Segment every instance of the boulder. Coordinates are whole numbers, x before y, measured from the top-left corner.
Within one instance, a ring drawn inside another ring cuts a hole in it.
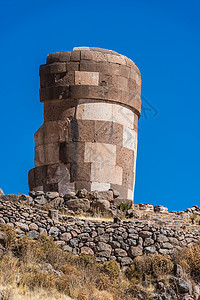
[[[118,198],[120,195],[120,193],[116,190],[112,189],[108,189],[113,192],[113,196],[114,198]]]
[[[141,256],[143,253],[143,248],[140,246],[131,246],[130,249],[130,256],[134,257],[139,256]]]
[[[29,229],[30,231],[35,230],[37,231],[38,229],[38,225],[34,223],[32,223],[29,225]]]
[[[191,295],[192,293],[192,285],[188,282],[180,278],[179,277],[177,281],[176,281],[179,293],[181,294],[185,294],[187,293]]]
[[[153,211],[153,205],[152,204],[140,203],[142,204],[138,204],[139,210],[148,211]]]
[[[52,200],[58,197],[59,197],[59,193],[57,192],[47,192],[45,195],[45,196],[48,200]]]
[[[101,211],[108,211],[110,207],[110,202],[107,200],[103,200],[99,199],[95,201],[94,201],[91,206],[93,207],[91,208],[99,209]]]
[[[168,213],[168,208],[160,205],[159,206],[155,206],[154,208],[154,212],[159,213]]]
[[[81,248],[81,254],[94,255],[94,252],[91,248],[84,246]]]
[[[54,198],[54,199],[50,201],[50,206],[53,208],[58,208],[60,206],[64,203],[64,199],[61,197],[58,197]]]
[[[7,236],[5,233],[1,232],[0,233],[0,243],[4,245],[6,240]]]
[[[80,210],[85,211],[85,212],[89,210],[90,208],[90,201],[87,199],[80,199],[76,198],[78,199],[72,199],[67,201],[65,205],[69,208],[68,209],[75,211]]]
[[[140,218],[140,213],[132,209],[128,209],[126,213],[126,216],[129,218],[133,218],[137,219]]]
[[[33,204],[33,198],[29,195],[21,194],[19,197],[19,201],[23,202],[25,204],[29,205]]]
[[[70,192],[66,194],[65,194],[63,198],[64,198],[65,201],[72,199],[77,199],[76,193],[74,192]]]
[[[21,230],[27,232],[29,231],[29,229],[28,225],[25,224],[20,222],[15,222],[15,226],[19,227],[20,229]]]
[[[27,237],[29,237],[35,240],[37,240],[39,236],[39,232],[35,230],[32,230],[28,232]]]
[[[106,191],[100,191],[98,192],[99,198],[100,199],[104,200],[113,201],[113,192],[110,190]]]
[[[82,189],[78,190],[78,192],[76,194],[77,197],[80,198],[86,198],[87,194],[88,196],[88,191],[85,189]]]
[[[47,203],[47,199],[43,196],[45,195],[38,195],[34,200],[36,204],[41,205],[45,205]]]

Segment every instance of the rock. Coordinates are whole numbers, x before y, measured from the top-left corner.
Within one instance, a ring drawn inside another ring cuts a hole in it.
[[[176,281],[179,293],[184,294],[188,293],[189,294],[191,295],[192,293],[192,285],[186,281],[180,278]]]
[[[140,231],[139,234],[140,237],[144,238],[148,238],[152,236],[152,232],[148,231]]]
[[[160,205],[159,206],[155,206],[154,208],[154,212],[159,213],[168,213],[168,208]]]
[[[40,234],[44,234],[47,235],[47,230],[44,228],[39,228],[39,232]]]
[[[140,218],[140,214],[134,210],[132,209],[128,209],[126,213],[126,216],[130,218],[136,218],[136,219]]]
[[[37,196],[34,200],[36,204],[41,205],[45,205],[47,203],[47,199],[43,196],[45,195],[41,195]]]
[[[113,192],[113,196],[114,198],[118,198],[120,195],[120,193],[116,190],[112,189],[108,189]]]
[[[27,226],[26,224],[19,222],[15,222],[15,226],[19,227],[22,231],[28,232],[29,230],[28,224]]]
[[[81,248],[81,254],[94,255],[94,251],[90,248],[85,246]]]
[[[154,240],[151,238],[145,238],[143,244],[144,247],[146,247],[150,246],[154,244]]]
[[[103,200],[99,199],[92,203],[91,207],[96,208],[94,209],[99,209],[101,211],[108,211],[110,207],[110,202],[107,200]]]
[[[39,237],[39,232],[35,230],[32,230],[28,232],[27,237],[29,237],[35,240],[37,240]]]
[[[29,226],[29,230],[32,231],[33,230],[37,231],[38,229],[38,225],[34,223],[31,223]]]
[[[177,277],[183,277],[183,273],[184,275],[182,267],[178,264],[175,264],[174,267],[174,275]]]
[[[96,190],[92,191],[89,193],[89,196],[91,200],[98,199],[100,198],[99,195],[98,191]]]
[[[77,197],[80,198],[86,198],[88,194],[88,191],[85,189],[82,189],[78,190],[78,192],[76,194]]]
[[[169,240],[165,235],[161,234],[159,234],[156,238],[157,242],[168,242]]]
[[[19,195],[11,194],[7,194],[9,195],[0,195],[0,196],[3,201],[18,202],[19,200]]]
[[[29,191],[29,196],[32,196],[30,197],[35,198],[36,196],[35,195],[35,191]]]
[[[59,193],[57,192],[47,192],[45,195],[46,198],[50,200],[52,200],[58,197],[59,197]]]
[[[153,254],[157,253],[155,246],[148,246],[150,247],[145,247],[144,250],[145,253],[148,254]]]
[[[36,191],[35,193],[35,197],[40,196],[42,196],[46,194],[42,191]]]
[[[139,210],[148,211],[153,211],[153,205],[152,204],[148,204],[144,203],[145,204],[138,204],[139,208]]]
[[[133,200],[127,199],[118,198],[114,198],[113,201],[112,201],[115,206],[119,207],[121,203],[127,204],[131,205],[129,206],[131,207],[133,203]]]
[[[0,187],[0,195],[4,195],[4,193],[2,189]]]
[[[97,250],[100,251],[110,251],[110,253],[112,249],[110,245],[106,243],[102,242],[98,242],[97,245]]]
[[[53,208],[57,208],[63,204],[64,203],[64,199],[60,197],[58,197],[54,198],[54,199],[50,201],[50,206]]]
[[[0,243],[4,245],[6,240],[7,236],[5,233],[1,232],[0,233]]]
[[[69,252],[72,252],[72,247],[68,246],[70,245],[65,245],[64,247],[63,245],[63,249],[62,247],[63,251]]]
[[[54,237],[54,238],[58,237],[59,233],[59,229],[56,227],[51,227],[49,231],[49,235]]]
[[[59,219],[58,214],[58,210],[51,209],[50,211],[49,209],[49,217],[56,222],[58,222]]]
[[[70,192],[66,194],[65,194],[63,198],[64,198],[65,201],[72,199],[77,199],[76,193],[74,192]]]
[[[130,253],[132,257],[141,256],[143,253],[143,248],[139,246],[131,246],[130,249]]]
[[[120,257],[117,259],[121,261],[120,262],[122,266],[131,265],[133,261],[130,257]]]
[[[19,197],[19,201],[21,201],[28,205],[34,204],[33,203],[33,198],[29,195],[21,194]]]
[[[81,210],[86,212],[87,211],[90,209],[90,201],[87,199],[80,199],[76,198],[78,199],[72,199],[67,201],[66,204],[67,208],[74,211]]]
[[[114,217],[113,222],[116,224],[120,224],[121,223],[121,219],[118,217]]]
[[[104,200],[108,200],[110,203],[113,199],[113,192],[110,190],[106,191],[100,191],[98,192],[99,198],[100,199]]]
[[[72,237],[71,233],[67,232],[62,234],[61,233],[60,239],[63,241],[68,242]]]
[[[118,248],[116,249],[115,250],[115,256],[118,256],[123,257],[127,256],[127,252],[125,250]]]

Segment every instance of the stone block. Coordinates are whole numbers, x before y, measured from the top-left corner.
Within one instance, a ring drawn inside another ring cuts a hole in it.
[[[50,165],[59,163],[59,143],[50,143],[45,145],[45,163],[46,165]]]
[[[49,66],[50,70],[50,74],[61,73],[65,73],[67,71],[66,64],[67,63],[62,63],[58,62],[60,63],[54,63],[50,65]]]
[[[114,104],[112,105],[113,111],[113,121],[131,129],[134,129],[134,123],[135,115],[133,111],[132,111],[128,108],[124,106],[118,104]]]
[[[114,87],[112,87],[108,89],[108,93],[107,98],[108,100],[113,101],[120,102],[121,97],[121,93],[119,89]]]
[[[99,72],[77,71],[75,71],[75,85],[97,85],[98,87],[99,83]]]
[[[67,183],[70,182],[70,176],[69,167],[66,165],[62,163],[58,163],[60,164],[57,164],[46,166],[46,170],[45,179],[47,184],[51,184],[56,183],[63,182],[63,181]]]
[[[78,62],[67,62],[66,64],[66,68],[67,72],[72,71],[78,71],[80,67],[80,63]]]
[[[36,167],[45,165],[46,160],[45,159],[45,149],[44,145],[40,145],[36,147],[35,148],[35,165]]]
[[[45,122],[43,126],[44,126],[44,142],[45,144],[62,142],[66,141],[68,138],[69,122],[65,121],[48,121],[50,122]]]
[[[74,119],[69,123],[67,135],[68,135],[68,141],[76,141],[93,142],[95,139],[95,121],[91,120],[80,120]]]
[[[43,186],[46,182],[47,172],[47,166],[40,166],[38,167],[37,167],[33,170],[35,170],[35,187]]]
[[[122,65],[126,65],[126,61],[124,56],[120,55],[121,56],[111,54],[107,54],[107,59],[109,63],[119,64]]]
[[[102,143],[96,143],[86,142],[85,144],[84,161],[87,162],[96,162],[114,165],[116,164],[116,146],[114,145]]]
[[[77,117],[78,119],[87,120],[95,120],[112,121],[112,104],[108,103],[100,102],[94,102],[93,101],[86,103],[87,102],[80,103],[77,108]]]
[[[30,192],[36,185],[35,184],[35,169],[31,169],[30,171],[29,169],[28,176],[28,182]]]
[[[89,181],[76,181],[75,184],[75,190],[86,189],[89,191],[92,190],[91,185],[92,183]]]
[[[138,150],[137,149],[137,133],[133,130],[124,126],[123,129],[123,147],[130,149],[134,151]]]
[[[122,181],[122,185],[126,187],[128,189],[133,190],[134,179],[134,175],[133,164],[131,167],[131,164],[127,170],[127,168],[123,168]],[[128,198],[129,198],[128,194],[127,197]]]
[[[34,137],[35,145],[36,147],[40,145],[44,144],[44,124],[35,132]]]
[[[91,181],[104,182],[116,184],[122,185],[122,168],[118,166],[113,166],[109,164],[100,163],[98,162],[94,162],[96,163],[91,163]]]
[[[127,189],[126,189],[123,187],[122,186],[120,190],[120,186],[118,189],[120,192],[120,198],[114,198],[113,202],[115,206],[116,205],[118,207],[119,207],[121,203],[128,204],[131,206],[132,206],[133,202],[133,200],[131,199],[123,198],[123,194],[127,194]],[[110,185],[113,186],[115,185]]]
[[[75,86],[70,86],[70,97],[74,99],[105,99],[106,101],[107,97],[107,90],[105,87],[99,86],[81,85],[73,85]]]
[[[65,86],[74,85],[75,83],[75,72],[77,71],[68,71],[68,72],[60,74],[56,74],[53,86]]]
[[[130,77],[130,73],[131,71],[130,67],[123,65],[121,65],[120,68],[120,76],[122,76],[126,78],[129,78]]]
[[[67,86],[54,86],[56,87],[41,88],[40,91],[40,101],[43,102],[51,100],[57,100],[68,99],[69,97],[69,87]]]
[[[45,102],[44,105],[44,122],[49,121],[66,120],[70,120],[74,118],[75,114],[75,108],[77,104],[77,101],[75,100],[69,100],[65,101],[59,100],[61,101],[53,101]]]
[[[117,149],[116,164],[122,167],[124,168],[122,169],[129,169],[131,165],[132,166],[132,170],[133,172],[134,156],[134,152],[130,149],[118,146]]]
[[[123,126],[117,123],[111,122],[99,121],[95,121],[95,140],[96,142],[112,144],[117,145],[121,145],[122,147],[123,131]]]
[[[97,64],[96,62],[92,62],[85,60],[87,61],[82,60],[81,62],[80,60],[80,71],[81,71],[97,72],[98,71],[97,68]]]
[[[71,53],[71,61],[73,61],[77,62],[78,61],[79,63],[80,59],[80,54],[81,54],[80,50],[73,50]]]
[[[80,161],[84,162],[84,158],[85,144],[84,142],[63,142],[65,143],[60,143],[59,156],[60,161],[63,163],[68,164],[68,163],[72,164],[79,163]]]
[[[110,183],[100,182],[94,182],[94,180],[91,184],[90,190],[92,191],[96,190],[98,191],[102,191],[109,190],[110,186]]]
[[[78,164],[76,163],[71,164],[70,169],[70,175],[71,181],[90,181],[91,179],[91,163],[87,163],[79,162]]]
[[[106,62],[107,60],[107,58],[105,54],[101,52],[94,51],[82,50],[81,53],[81,60],[90,60],[98,62]]]
[[[118,76],[118,86],[117,84],[118,89],[123,90],[128,90],[130,79],[129,81],[126,77],[120,76]]]
[[[60,52],[49,54],[47,57],[47,64],[51,64],[55,62],[66,62],[70,61],[71,55],[71,51],[62,51],[64,52]]]

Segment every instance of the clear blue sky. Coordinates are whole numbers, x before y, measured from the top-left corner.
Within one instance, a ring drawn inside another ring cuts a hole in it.
[[[1,89],[0,142],[0,187],[7,193],[28,193],[27,172],[34,167],[34,132],[43,124],[43,104],[39,102],[39,65],[45,63],[47,54],[65,50],[72,50],[74,46],[89,46],[100,47],[114,50],[131,58],[139,67],[142,77],[142,95],[148,102],[144,101],[144,113],[140,120],[135,199],[136,203],[151,203],[155,205],[165,205],[171,210],[181,210],[196,204],[200,206],[200,123],[199,119],[200,105],[199,86],[200,74],[200,4],[196,1],[179,1],[174,0],[162,1],[147,0],[119,1],[86,1],[42,0],[28,1],[0,0],[0,22],[1,26],[0,45],[1,69],[0,75]]]

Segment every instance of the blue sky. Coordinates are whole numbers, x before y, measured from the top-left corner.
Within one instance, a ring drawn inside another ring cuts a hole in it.
[[[199,122],[200,100],[199,92],[200,48],[200,3],[196,1],[149,1],[145,0],[137,1],[103,1],[57,1],[47,0],[24,1],[0,0],[0,26],[1,30],[0,47],[1,66],[0,79],[1,84],[0,151],[0,187],[7,193],[28,193],[27,173],[34,165],[34,132],[43,124],[43,104],[39,102],[39,65],[45,63],[46,56],[50,53],[67,50],[72,50],[74,46],[89,46],[100,47],[114,50],[131,58],[138,66],[141,72],[142,78],[143,109],[143,113],[139,123],[139,138],[135,196],[135,203],[149,203],[166,206],[171,210],[181,210],[196,204],[200,206],[200,126]]]

